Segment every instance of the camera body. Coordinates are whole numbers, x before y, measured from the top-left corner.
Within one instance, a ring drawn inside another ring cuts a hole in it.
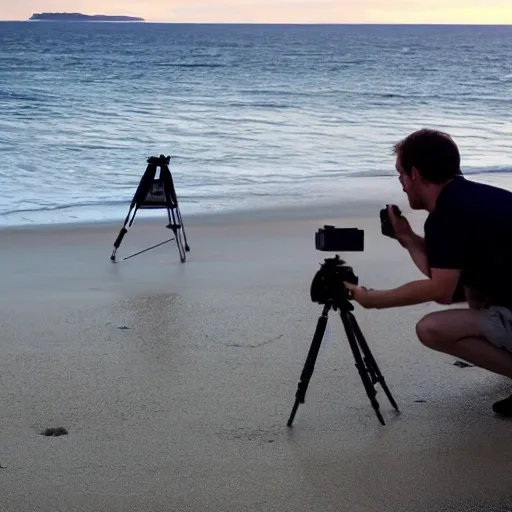
[[[385,236],[392,238],[396,238],[396,237],[389,215],[388,208],[386,207],[380,211],[381,233]],[[392,205],[393,213],[398,217],[402,215],[400,210],[397,205]]]
[[[327,252],[360,252],[364,251],[364,231],[357,228],[337,228],[331,225],[325,225],[324,227],[319,229],[315,234],[315,246],[316,250]]]

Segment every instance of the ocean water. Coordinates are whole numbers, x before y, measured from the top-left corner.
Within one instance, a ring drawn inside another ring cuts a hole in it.
[[[462,150],[464,173],[512,187],[512,27],[433,26],[372,26],[192,25],[48,22],[0,23],[0,225],[123,219],[150,155],[171,155],[171,166],[182,214],[333,202],[373,195],[386,202],[400,192],[390,145],[413,130],[427,126],[451,132]]]

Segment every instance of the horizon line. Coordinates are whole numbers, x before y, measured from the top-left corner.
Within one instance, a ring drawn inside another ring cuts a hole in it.
[[[161,24],[184,25],[285,25],[308,26],[394,26],[398,25],[403,26],[472,26],[479,27],[483,26],[496,27],[507,27],[512,26],[512,23],[480,23],[458,22],[389,22],[385,23],[379,22],[312,22],[308,23],[288,21],[271,22],[273,21],[261,22],[227,21],[218,21],[214,22],[208,21],[178,21],[146,20],[141,16],[137,16],[144,19],[142,21],[90,21],[86,22],[82,21],[64,20],[40,20],[20,19],[0,19],[0,22],[19,22],[42,23],[113,23],[136,24]],[[136,16],[131,15],[94,14],[93,16]]]

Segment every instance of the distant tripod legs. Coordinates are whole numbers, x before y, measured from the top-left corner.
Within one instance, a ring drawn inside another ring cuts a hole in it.
[[[376,391],[370,378],[369,371],[361,355],[359,343],[353,328],[353,321],[350,320],[355,319],[349,312],[345,313],[340,310],[340,316],[353,354],[355,361],[355,365],[359,373],[369,399],[377,417],[382,425],[386,425],[380,411],[379,405],[376,399]]]
[[[182,226],[176,222],[175,215],[174,211],[168,208],[168,214],[169,224],[167,227],[172,230],[175,236],[176,241],[180,256],[181,263],[185,262],[186,258],[185,250],[183,246],[183,242],[181,238],[181,230]]]
[[[181,225],[182,233],[183,233],[183,237],[185,244],[185,251],[188,252],[190,251],[190,247],[189,247],[187,239],[184,225],[182,220],[181,213],[178,206],[176,207],[176,211],[178,218],[179,224]]]
[[[361,330],[354,315],[349,312],[348,315],[349,320],[352,326],[352,329],[357,339],[362,352],[363,352],[365,363],[372,377],[373,384],[379,382],[381,386],[393,407],[398,411],[398,407],[390,391],[380,370]]]
[[[328,319],[328,313],[330,308],[330,304],[326,304],[323,309],[322,313],[318,320],[316,328],[310,348],[305,362],[296,393],[296,399],[291,414],[287,423],[287,427],[291,427],[299,405],[300,404],[305,402],[305,396],[309,382],[313,373],[315,364],[325,331]]]

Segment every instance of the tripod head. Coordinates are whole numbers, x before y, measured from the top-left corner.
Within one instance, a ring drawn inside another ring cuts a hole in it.
[[[152,156],[147,159],[147,163],[149,164],[153,164],[161,167],[166,165],[168,166],[170,162],[170,156],[166,156],[162,154],[158,157]]]
[[[349,302],[349,293],[343,282],[348,282],[357,285],[359,281],[358,277],[354,273],[352,267],[348,266],[344,260],[340,259],[339,254],[334,257],[325,259],[320,269],[315,275],[312,281],[310,290],[311,300],[319,304],[324,304],[331,303],[334,309],[352,310],[353,306]]]

